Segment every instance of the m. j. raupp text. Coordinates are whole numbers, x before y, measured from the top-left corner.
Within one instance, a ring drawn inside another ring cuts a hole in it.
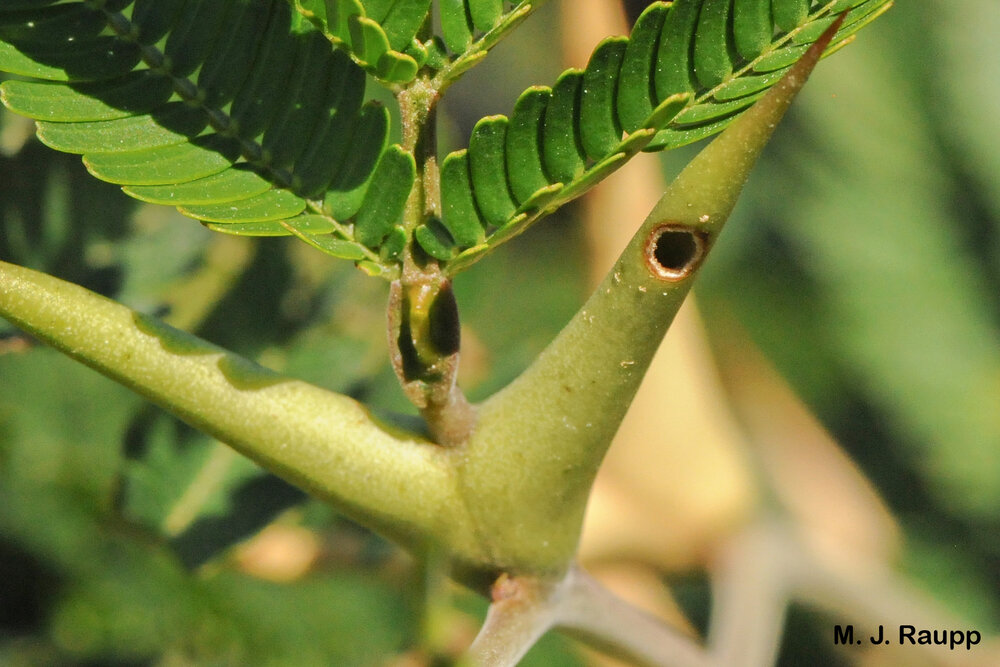
[[[951,651],[961,648],[970,650],[981,642],[982,637],[980,632],[976,630],[938,629],[922,629],[912,625],[899,625],[896,640],[899,645],[931,645],[948,646]],[[893,640],[891,636],[891,630],[887,630],[883,625],[879,625],[875,633],[869,636],[856,636],[853,624],[834,625],[833,632],[833,639],[834,645],[860,645],[867,641],[876,646],[890,644]]]

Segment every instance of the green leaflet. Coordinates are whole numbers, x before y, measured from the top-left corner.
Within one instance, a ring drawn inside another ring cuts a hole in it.
[[[693,65],[697,80],[702,86],[711,87],[719,84],[731,74],[733,65],[729,52],[729,37],[728,33],[732,0],[705,0],[698,18],[697,33],[698,37],[694,40],[695,44]]]
[[[472,186],[467,151],[463,150],[451,154],[445,158],[440,170],[442,187],[442,224],[458,244],[470,246],[479,244],[485,239],[484,228],[472,192]],[[426,246],[427,251],[433,253],[436,249]]]
[[[387,144],[388,134],[388,111],[379,106],[366,106],[358,118],[352,130],[355,143],[340,166],[337,174],[327,188],[323,206],[325,212],[338,220],[347,220],[357,214],[361,207],[377,163]]]
[[[229,168],[235,160],[238,147],[231,141],[217,135],[208,135],[192,141],[149,149],[114,153],[104,152],[86,155],[84,161],[89,171],[102,180],[124,185],[159,185],[183,183],[219,173]]]
[[[277,223],[288,233],[296,236],[316,248],[336,257],[353,260],[362,260],[370,256],[361,246],[339,236],[328,228],[329,220],[321,216],[309,215],[300,215],[290,220]],[[260,230],[275,230],[274,223],[266,223],[267,227]],[[273,235],[281,235],[276,230]]]
[[[828,52],[841,47],[847,38],[891,6],[891,0],[679,0],[650,3],[637,21],[630,39],[612,38],[599,45],[583,73],[570,69],[551,88],[533,87],[520,96],[506,125],[506,145],[501,152],[494,141],[485,141],[481,125],[474,132],[467,151],[453,153],[443,161],[441,196],[445,205],[442,222],[455,244],[442,248],[442,234],[417,236],[429,254],[446,260],[451,274],[463,270],[502,242],[518,234],[548,212],[579,195],[612,172],[639,150],[652,151],[682,146],[719,132],[767,91],[845,9],[848,13]],[[501,127],[503,117],[490,117],[490,127]],[[491,231],[485,240],[472,232],[480,228]],[[508,194],[516,205],[512,211],[505,201]]]
[[[57,150],[78,154],[129,152],[187,143],[202,133],[208,125],[208,118],[202,111],[179,101],[166,103],[157,111],[156,115],[146,114],[105,121],[87,122],[57,122],[39,121],[37,127],[38,136],[47,145]]]
[[[136,68],[141,63],[141,53],[136,45],[127,43],[110,36],[101,36],[94,39],[81,42],[50,44],[35,43],[19,44],[0,40],[0,70],[21,76],[58,81],[97,81],[124,75]]]
[[[336,46],[345,49],[355,61],[373,75],[389,83],[406,83],[416,76],[418,68],[417,60],[405,51],[415,39],[429,12],[431,0],[369,0],[363,3],[358,0],[292,0],[296,10],[316,26],[325,37]]]
[[[358,215],[370,243],[388,211],[376,196],[365,201],[366,189],[387,147],[388,117],[385,110],[364,102],[365,72],[282,0],[111,0],[98,9],[81,0],[64,0],[58,3],[17,1],[0,4],[0,70],[28,77],[3,82],[0,97],[8,109],[37,120],[40,139],[57,150],[81,154],[88,168],[96,177],[124,186],[127,194],[146,201],[177,206],[184,213],[232,233],[292,233],[276,224],[308,210],[319,214],[321,201],[329,201],[323,216],[342,213],[342,230],[350,230],[352,219]],[[414,11],[423,11],[430,3],[391,3],[384,16],[394,40],[401,40]],[[372,42],[362,19],[360,41],[369,40],[369,52],[383,52],[377,34]],[[350,254],[337,246],[335,255],[372,259],[362,249]],[[348,233],[340,243],[356,243]]]
[[[667,12],[659,38],[653,76],[654,88],[657,99],[662,99],[673,94],[696,90],[696,63],[691,59],[695,51],[703,51],[703,60],[705,48],[695,43],[699,14],[699,2],[690,2],[674,3]],[[710,47],[716,45],[713,36],[708,35],[704,38],[711,40]]]
[[[419,244],[430,256],[440,260],[449,261],[454,255],[454,247],[447,231],[442,226],[440,222],[433,219],[426,224],[420,225],[415,231],[414,236]]]
[[[248,163],[235,163],[233,167],[217,174],[185,183],[155,186],[127,186],[122,189],[132,197],[151,203],[172,205],[182,201],[186,205],[216,204],[236,201],[265,192],[271,188],[271,184],[251,168]]]
[[[516,205],[506,184],[505,161],[505,148],[508,120],[505,116],[495,116],[482,119],[475,126],[470,140],[469,159],[469,173],[479,212],[488,225],[499,226],[506,222],[515,211]]]
[[[471,19],[474,26],[479,30],[485,32],[491,29],[499,23],[503,13],[503,0],[466,0],[467,12]]]
[[[0,89],[3,102],[7,107],[31,118],[42,121],[65,122],[91,122],[113,120],[149,113],[167,101],[173,93],[173,85],[168,77],[154,73],[149,70],[139,70],[109,82],[79,83],[71,87],[55,82],[14,80],[6,81]]]
[[[162,52],[170,63],[170,69],[173,74],[180,77],[188,77],[195,73],[211,57],[215,47],[220,45],[228,12],[232,8],[233,0],[223,0],[218,4],[214,4],[209,0],[191,0],[180,15],[168,35]],[[223,52],[227,49],[223,45],[219,50]]]
[[[352,51],[362,62],[378,64],[381,57],[387,54],[390,49],[387,35],[376,22],[364,16],[358,15],[351,15],[348,20],[348,36],[352,47]]]
[[[471,45],[473,37],[473,29],[471,25],[471,19],[466,9],[465,0],[440,0],[440,8],[443,39],[448,48],[455,53],[462,53]]]
[[[358,241],[371,248],[378,247],[390,233],[396,224],[402,222],[403,211],[416,177],[416,165],[413,156],[397,146],[393,146],[384,152],[373,174],[371,183],[366,193],[355,223],[355,237]]]
[[[627,46],[618,81],[617,103],[615,111],[620,123],[625,131],[633,132],[641,127],[656,105],[650,80],[650,76],[656,62],[656,51],[660,33],[669,8],[667,2],[656,2],[649,5],[637,20]]]
[[[433,4],[431,0],[288,0],[300,15],[313,24],[337,48],[342,49],[371,75],[389,85],[411,83],[422,69],[432,74],[443,74],[441,81],[444,87],[481,59],[497,41],[547,0],[522,0],[516,3],[503,0],[442,0]],[[430,28],[440,24],[440,35],[432,35]],[[436,16],[431,16],[432,4],[437,6]]]
[[[612,151],[619,142],[622,135],[622,128],[615,111],[615,87],[618,80],[628,43],[625,38],[610,38],[599,45],[591,58],[591,62],[584,74],[582,88],[588,92],[581,97],[579,118],[580,134],[585,152],[590,159],[598,159]]]
[[[426,17],[430,6],[430,0],[384,0],[380,3],[369,1],[366,6],[380,4],[384,5],[384,14],[378,15],[373,13],[369,16],[378,23],[384,31],[386,35],[391,48],[397,51],[403,51],[412,42]]]
[[[553,89],[544,115],[542,134],[542,147],[543,165],[550,181],[568,183],[583,172],[586,158],[579,140],[579,130],[577,124],[580,108],[583,73],[576,70],[569,70],[559,77]]]
[[[751,60],[757,57],[770,43],[773,32],[773,28],[771,20],[771,9],[772,3],[768,0],[734,0],[732,13],[733,21],[733,33],[736,50],[740,57],[747,60]]]
[[[296,216],[290,220],[272,220],[256,222],[234,223],[217,223],[207,222],[206,226],[216,231],[238,235],[255,236],[288,236],[293,235],[292,228],[303,234],[320,235],[334,234],[338,231],[336,226],[326,217],[317,215],[304,214]],[[363,258],[365,254],[358,250],[357,259]],[[349,243],[342,240],[342,243]],[[354,244],[350,244],[356,248]]]
[[[360,115],[367,112],[363,110],[365,78],[363,72],[357,68],[348,68],[341,86],[329,86],[333,95],[329,98],[330,104],[325,107],[326,116],[318,125],[322,129],[313,135],[305,153],[299,158],[296,173],[300,180],[299,189],[307,197],[320,197],[330,183],[345,160],[351,147],[355,142],[352,133],[356,123],[360,122]]]
[[[533,87],[524,92],[516,103],[508,125],[506,152],[508,178],[513,193],[518,202],[524,202],[536,192],[549,184],[542,162],[541,149],[539,142],[539,131],[551,94],[551,89],[544,87]],[[450,195],[449,188],[442,187],[443,196]]]
[[[810,6],[810,0],[771,0],[772,9],[773,23],[778,30],[785,31],[791,31],[804,22],[808,14]]]
[[[285,190],[269,190],[263,193],[232,202],[217,204],[194,205],[179,207],[182,213],[207,222],[260,222],[284,219],[301,213],[306,205],[302,199]]]

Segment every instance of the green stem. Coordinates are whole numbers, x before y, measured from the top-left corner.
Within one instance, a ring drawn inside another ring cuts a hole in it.
[[[469,503],[477,503],[478,528],[492,539],[493,558],[515,572],[550,568],[554,574],[564,569],[575,552],[587,498],[601,461],[666,331],[687,294],[697,272],[731,212],[752,167],[777,124],[838,27],[838,21],[824,35],[774,88],[699,154],[670,186],[600,286],[567,326],[522,375],[480,407],[477,428],[463,454],[462,477]]]
[[[414,154],[417,167],[417,176],[404,213],[404,226],[410,238],[403,255],[403,268],[400,278],[392,284],[387,317],[390,351],[394,369],[407,397],[420,411],[435,442],[448,447],[463,442],[475,424],[475,412],[456,383],[459,360],[460,327],[457,308],[449,281],[433,258],[428,257],[415,245],[413,231],[430,218],[440,216],[439,175],[436,159],[436,113],[440,93],[427,79],[419,78],[398,95],[403,125],[403,147]]]
[[[63,352],[132,389],[197,428],[226,443],[282,477],[324,499],[352,518],[407,546],[422,545],[429,538],[461,548],[470,532],[443,449],[377,422],[364,407],[349,398],[274,373],[240,357],[73,284],[21,267],[0,261],[0,315]]]

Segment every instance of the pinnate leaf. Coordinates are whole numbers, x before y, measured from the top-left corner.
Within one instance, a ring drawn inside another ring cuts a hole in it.
[[[331,47],[327,38],[283,0],[133,0],[34,2],[19,0],[0,5],[0,69],[19,76],[1,84],[0,95],[8,109],[37,120],[39,138],[54,149],[79,154],[96,177],[124,186],[125,192],[144,201],[177,206],[183,213],[231,233],[274,235],[293,234],[280,222],[306,216],[327,218],[327,225],[303,224],[310,234],[331,235],[337,256],[363,256],[379,265],[378,258],[355,239],[354,216],[366,220],[364,238],[372,244],[371,220],[393,227],[402,211],[399,205],[387,210],[375,196],[365,198],[368,187],[385,188],[374,172],[387,148],[389,115],[374,102],[364,102],[365,71],[342,50]],[[383,14],[393,40],[402,40],[420,3],[394,3]],[[368,19],[356,21],[372,53],[385,53],[379,31],[368,29]],[[378,209],[368,212],[365,201]]]
[[[424,67],[443,87],[480,59],[503,34],[541,3],[494,0],[444,0],[433,22],[431,0],[168,0],[45,1],[13,0],[0,8],[0,69],[20,76],[3,84],[0,94],[8,108],[39,121],[39,137],[55,149],[82,154],[91,173],[146,201],[176,205],[184,213],[231,233],[267,235],[293,234],[340,257],[362,255],[370,270],[394,276],[400,251],[412,239],[454,274],[602,179],[638,152],[679,147],[720,131],[773,85],[842,11],[847,15],[831,49],[839,48],[857,30],[890,6],[891,0],[683,0],[649,3],[629,38],[613,37],[599,44],[585,70],[568,70],[550,87],[531,87],[516,103],[510,118],[494,115],[477,124],[467,149],[441,159],[440,210],[414,229],[402,225],[403,209],[417,176],[413,156],[389,141],[389,113],[364,97],[365,71],[388,84],[406,84]],[[434,23],[441,24],[441,40],[428,34]]]
[[[501,151],[495,141],[484,141],[484,125],[477,125],[467,149],[445,157],[441,187],[443,228],[451,235],[450,243],[439,234],[417,238],[431,255],[448,258],[448,270],[453,273],[463,270],[493,247],[521,232],[537,219],[583,192],[626,162],[634,153],[680,147],[719,132],[777,82],[843,11],[847,14],[828,52],[841,48],[854,33],[891,6],[891,0],[679,0],[651,3],[637,20],[630,38],[613,37],[599,44],[585,70],[567,70],[551,88],[532,87],[519,98],[508,122],[501,116],[489,118],[490,127],[506,127],[506,141]],[[510,195],[511,205],[501,206]]]

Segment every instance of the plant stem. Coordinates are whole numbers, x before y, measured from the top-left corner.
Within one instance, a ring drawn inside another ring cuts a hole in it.
[[[790,565],[787,551],[775,537],[774,525],[753,525],[727,541],[713,563],[712,572],[712,607],[710,645],[713,658],[717,664],[735,667],[751,667],[774,664],[780,647],[785,615],[790,596],[788,576]]]
[[[464,537],[473,533],[456,490],[450,461],[441,448],[378,422],[355,400],[277,374],[254,363],[73,284],[21,267],[0,261],[0,316],[162,407],[189,424],[225,442],[273,472],[330,503],[343,513],[405,546],[420,548],[429,538],[450,546],[468,559],[481,559],[472,540]]]
[[[694,640],[614,595],[579,567],[573,567],[563,582],[560,603],[557,608],[556,626],[617,657],[626,657],[639,664],[654,667],[709,667],[712,663],[706,651]]]
[[[467,656],[473,665],[484,667],[514,667],[543,634],[551,628],[556,614],[554,597],[558,588],[530,577],[514,578],[504,575],[494,585],[491,592],[493,602],[490,606],[483,627],[470,648]]]
[[[436,114],[439,92],[430,80],[420,77],[398,95],[403,122],[403,147],[414,154],[417,167],[417,177],[406,206],[404,223],[409,239],[403,254],[403,270],[400,279],[393,283],[388,308],[389,342],[394,369],[407,397],[421,412],[435,441],[440,445],[452,446],[464,442],[474,426],[476,413],[456,383],[459,360],[460,328],[457,308],[449,281],[433,258],[425,256],[412,239],[414,230],[430,218],[440,216],[439,175],[436,159]]]
[[[713,663],[727,666],[751,666],[773,664],[779,645],[784,616],[789,600],[798,600],[832,614],[834,620],[875,628],[881,625],[887,630],[909,624],[917,628],[956,628],[967,627],[901,578],[884,560],[848,546],[839,554],[816,549],[797,527],[780,518],[759,520],[726,543],[713,561],[713,607],[710,643]],[[880,651],[902,650],[897,659],[904,660],[916,650],[922,652],[922,658],[944,665],[995,664],[992,653],[984,662],[964,656],[945,645],[924,644],[912,646],[880,647]]]
[[[860,552],[850,553],[849,557],[833,558],[807,543],[799,532],[784,524],[772,531],[772,539],[784,555],[787,565],[783,574],[795,598],[829,612],[838,622],[846,621],[873,628],[883,625],[888,638],[890,628],[910,625],[918,629],[945,628],[976,628],[944,609],[902,577],[885,560]],[[990,643],[983,646],[987,657],[954,650],[948,645],[926,644],[909,645],[897,643],[896,650],[905,651],[901,657],[920,650],[923,659],[944,666],[997,665],[998,649]]]
[[[492,603],[483,626],[467,655],[474,665],[494,667],[513,667],[540,637],[552,627],[557,627],[591,645],[618,657],[626,657],[638,664],[654,667],[710,667],[707,652],[692,639],[612,594],[578,566],[573,566],[558,580],[526,576],[517,577],[502,575],[491,588]]]

